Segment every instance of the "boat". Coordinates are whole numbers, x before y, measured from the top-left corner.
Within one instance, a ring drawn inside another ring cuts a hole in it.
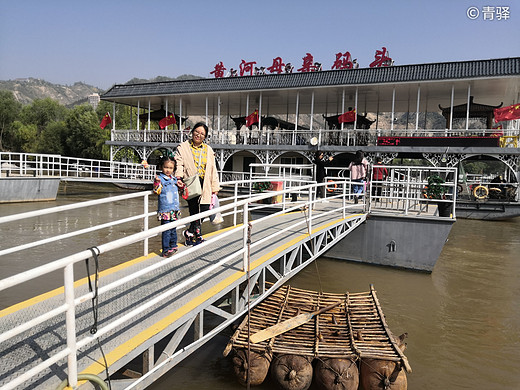
[[[153,183],[148,184],[140,183],[133,183],[115,182],[113,183],[116,187],[129,190],[135,190],[142,191],[151,190],[153,186]]]
[[[360,382],[367,390],[381,388],[386,383],[389,388],[403,390],[407,388],[406,374],[412,371],[407,358],[403,353],[406,334],[397,337],[390,331],[373,285],[368,292],[339,294],[310,291],[286,285],[278,289],[254,308],[244,319],[233,334],[223,353],[231,358],[238,382],[246,386],[248,377],[251,385],[262,384],[269,372],[280,388],[296,390],[308,388],[313,380],[323,389],[348,389],[357,390]],[[286,331],[278,334],[283,327]]]
[[[520,89],[520,57],[494,59],[403,65],[395,65],[391,62],[381,66],[266,74],[135,84],[115,85],[101,96],[101,100],[136,108],[135,129],[111,129],[111,140],[106,142],[110,147],[112,156],[125,149],[132,149],[146,161],[155,150],[172,150],[188,136],[190,126],[202,119],[210,128],[209,141],[215,151],[223,180],[238,173],[248,173],[250,164],[307,164],[313,162],[314,153],[319,150],[334,157],[335,166],[348,166],[357,150],[362,150],[371,164],[379,157],[386,165],[406,159],[421,159],[434,167],[455,167],[461,162],[488,156],[503,163],[503,171],[508,171],[516,188],[520,177],[520,120],[514,115],[495,123],[495,112],[509,108],[515,111]],[[171,112],[185,119],[182,132],[174,125],[163,130],[153,121]],[[517,195],[514,200],[500,205],[508,211],[500,217],[516,215]],[[496,215],[471,212],[472,217],[490,219]],[[466,217],[465,205],[461,202],[459,217]],[[142,130],[143,119],[148,120],[146,129]],[[482,202],[473,202],[477,210]]]

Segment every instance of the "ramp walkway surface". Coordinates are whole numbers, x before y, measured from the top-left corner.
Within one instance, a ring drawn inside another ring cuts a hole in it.
[[[92,337],[92,341],[80,348],[77,355],[79,375],[89,373],[105,378],[105,361],[97,341],[91,334],[93,327],[101,328],[106,325],[124,319],[120,326],[98,337],[111,375],[155,343],[195,316],[203,305],[207,306],[238,286],[248,276],[242,269],[244,256],[229,257],[243,250],[243,230],[238,230],[226,236],[221,234],[228,229],[206,236],[206,242],[195,247],[181,247],[178,253],[170,258],[164,258],[154,253],[136,259],[99,273],[99,288],[140,272],[153,264],[154,269],[97,297],[97,310],[93,310],[93,303],[89,298],[76,307],[76,331],[77,339]],[[7,385],[39,363],[63,351],[67,344],[65,320],[65,315],[60,315],[27,330],[21,334],[0,344],[0,387]],[[257,273],[295,246],[303,245],[310,240],[308,225],[304,223],[284,231],[306,216],[303,210],[281,215],[271,219],[253,224],[251,235],[252,243],[274,234],[276,238],[251,247],[250,260],[252,274]],[[61,288],[8,308],[0,312],[0,332],[5,332],[32,318],[52,311],[63,305],[64,294]],[[43,371],[15,388],[56,389],[67,377],[67,358],[63,357]],[[345,219],[360,218],[364,220],[365,215],[353,212],[345,218],[322,214],[341,206],[334,202],[318,204],[312,212],[312,234],[344,223]],[[79,297],[89,293],[89,280],[83,279],[75,282],[75,296]],[[139,315],[131,318],[124,318],[128,311],[155,300],[154,305]],[[176,286],[182,287],[168,297],[167,291]],[[94,267],[94,256],[89,260],[91,273]],[[204,275],[195,282],[188,281],[196,275]],[[92,274],[91,279],[94,288],[97,282]],[[230,257],[228,263],[221,260]],[[180,239],[182,231],[178,229]]]

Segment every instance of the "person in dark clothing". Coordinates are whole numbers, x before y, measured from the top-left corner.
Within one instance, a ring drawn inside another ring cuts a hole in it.
[[[372,194],[381,198],[383,185],[382,181],[386,179],[388,172],[387,168],[382,166],[382,161],[380,158],[376,158],[376,163],[373,167],[372,180],[373,181]]]
[[[326,176],[326,171],[325,167],[329,165],[332,162],[333,158],[332,156],[326,159],[323,152],[317,151],[315,154],[314,162],[316,166],[316,179],[317,183],[323,183]],[[320,198],[324,198],[325,190],[325,186],[318,187],[317,196]]]

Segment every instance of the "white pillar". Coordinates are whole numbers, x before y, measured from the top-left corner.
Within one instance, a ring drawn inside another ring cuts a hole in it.
[[[343,89],[342,94],[342,106],[341,113],[342,115],[345,111],[345,89]],[[345,124],[341,123],[341,130],[343,130],[344,125]]]
[[[356,87],[355,100],[355,113],[354,130],[358,129],[357,128],[357,122],[358,104],[358,87]]]
[[[466,130],[470,129],[469,128],[469,118],[470,108],[470,104],[471,96],[470,98],[471,90],[471,86],[472,85],[468,84],[467,102],[466,122]]]
[[[259,121],[258,124],[259,131],[261,132],[261,122],[262,104],[262,92],[260,92],[259,100],[259,104],[258,121]]]
[[[117,103],[113,102],[113,107],[112,124],[112,130],[115,130],[116,122],[116,104]]]
[[[221,99],[219,94],[218,96],[218,100],[217,117],[217,131],[220,131],[220,119],[221,111],[220,113]]]
[[[139,118],[140,110],[140,102],[138,99],[137,112],[137,118],[136,123],[137,127],[137,131],[139,131],[140,125],[140,116]]]
[[[315,93],[313,90],[311,97],[311,109],[310,126],[310,130],[312,133],[313,128],[313,124],[314,106]]]
[[[208,124],[208,98],[206,95],[205,104],[205,120],[207,126]]]
[[[450,117],[449,130],[452,130],[453,116],[454,106],[453,108],[454,102],[454,85],[452,85],[451,95],[450,112]]]
[[[166,97],[165,102],[165,115],[168,116],[168,100]],[[168,126],[167,127],[166,125],[165,130],[168,130]]]
[[[420,89],[421,91],[420,85],[419,85],[417,93],[417,100],[416,117],[416,131],[418,130],[419,120],[420,101]]]
[[[148,124],[147,128],[149,132],[150,131],[151,119],[151,101],[149,98],[148,107]]]
[[[395,87],[393,87],[392,102],[392,107],[391,124],[391,129],[393,132],[394,127],[394,123],[395,107]]]

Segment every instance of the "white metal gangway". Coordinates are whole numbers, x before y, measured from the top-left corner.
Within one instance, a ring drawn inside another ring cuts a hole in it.
[[[53,388],[63,381],[74,386],[88,375],[105,376],[105,365],[111,375],[137,357],[143,364],[140,378],[120,381],[117,388],[144,388],[241,316],[295,274],[335,245],[365,221],[368,209],[378,200],[377,209],[409,216],[427,214],[424,209],[412,205],[427,201],[420,199],[426,173],[401,172],[397,167],[383,185],[389,199],[386,203],[366,192],[358,204],[353,201],[352,182],[345,178],[331,177],[332,182],[320,183],[297,182],[295,177],[255,177],[253,182],[281,182],[282,190],[244,193],[239,188],[254,188],[250,182],[226,182],[221,184],[231,196],[221,199],[221,207],[165,225],[151,228],[149,218],[154,216],[149,191],[129,194],[15,215],[0,217],[0,228],[24,219],[36,223],[47,214],[59,212],[66,215],[81,207],[97,207],[108,202],[124,208],[123,201],[142,198],[142,207],[129,207],[129,216],[57,235],[54,234],[7,248],[0,241],[0,263],[30,264],[50,247],[79,235],[95,233],[87,248],[76,248],[64,257],[50,259],[48,263],[26,269],[0,280],[0,291],[16,288],[58,271],[63,275],[63,288],[20,302],[0,311],[0,385],[9,390],[30,383]],[[181,232],[183,226],[198,218],[205,218],[218,212],[223,214],[225,222],[221,230],[206,236],[206,242],[195,247],[183,248],[172,258],[164,258],[149,250],[149,239],[174,226]],[[132,255],[137,255],[141,245],[143,250],[140,258],[121,258],[119,265],[90,275],[95,280],[90,291],[87,279],[79,277],[74,267],[87,259],[97,265],[109,256],[119,257],[123,248],[137,248]],[[120,238],[104,241],[102,231],[133,224]],[[327,186],[327,198],[322,200],[315,198],[318,186]],[[98,342],[102,345],[107,361],[98,347]]]
[[[143,356],[143,370],[141,378],[120,382],[118,388],[143,388],[237,319],[264,297],[347,235],[364,221],[366,216],[361,205],[354,205],[350,198],[350,182],[336,183],[343,188],[325,203],[315,200],[316,184],[300,183],[298,187],[221,199],[223,206],[193,217],[184,218],[168,225],[149,228],[149,218],[155,214],[150,208],[149,191],[136,193],[16,215],[0,217],[0,225],[57,212],[68,213],[80,207],[96,207],[105,202],[119,204],[126,199],[140,198],[144,201],[142,211],[123,219],[43,239],[0,250],[0,262],[12,260],[17,253],[24,259],[34,247],[40,252],[48,245],[83,234],[140,220],[136,233],[108,242],[92,242],[93,246],[0,280],[0,291],[34,281],[57,270],[63,273],[63,288],[12,306],[0,312],[0,387],[11,389],[29,384],[55,389],[63,380],[74,387],[89,375],[104,375],[104,361],[96,343],[102,344],[106,356],[108,369],[111,374],[138,356]],[[172,258],[163,258],[148,250],[148,239],[174,226],[181,227],[200,217],[204,218],[216,212],[222,212],[228,227],[206,238],[206,242],[195,247],[183,248]],[[87,259],[99,261],[122,248],[142,244],[144,248],[143,255],[104,272],[95,272],[93,289],[89,291],[86,279],[77,280],[74,265]],[[249,216],[255,207],[279,207],[268,214],[254,219]],[[172,337],[158,357],[154,357],[154,348],[164,337]],[[97,322],[96,331],[92,332],[91,302],[95,304]],[[237,195],[240,182],[223,183]],[[295,202],[289,202],[285,196],[295,192],[301,194]],[[272,288],[267,287],[267,282],[275,283]],[[278,203],[263,201],[274,198]]]
[[[138,164],[134,163],[80,158],[49,154],[20,153],[0,152],[0,180],[4,177],[52,177],[59,178],[64,181],[114,182],[125,183],[151,183],[156,173],[156,166],[144,163]]]

